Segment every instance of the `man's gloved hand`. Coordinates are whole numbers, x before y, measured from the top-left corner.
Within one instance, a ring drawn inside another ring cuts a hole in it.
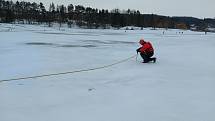
[[[138,54],[139,50],[139,49],[137,49],[136,51]]]

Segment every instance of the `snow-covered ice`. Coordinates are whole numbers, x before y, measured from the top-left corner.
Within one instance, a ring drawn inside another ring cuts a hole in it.
[[[187,31],[177,30],[153,30],[149,29],[128,31],[120,30],[66,29],[60,30],[53,28],[49,28],[42,26],[0,24],[0,80],[47,74],[64,72],[104,66],[124,59],[132,56],[136,54],[136,49],[139,47],[138,42],[140,38],[151,41],[155,49],[155,55],[158,59],[157,63],[143,64],[140,55],[137,62],[135,58],[108,68],[78,73],[47,77],[5,82],[0,82],[0,121],[103,121],[215,121],[215,103],[215,75],[214,53],[215,51],[215,34],[209,33]]]

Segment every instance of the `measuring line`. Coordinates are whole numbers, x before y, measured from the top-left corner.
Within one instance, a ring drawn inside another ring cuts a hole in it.
[[[14,78],[2,80],[0,80],[0,84],[2,82],[14,81],[17,80],[21,80],[30,79],[39,78],[53,76],[62,75],[75,73],[82,72],[90,71],[95,70],[106,68],[122,63],[128,61],[128,60],[133,58],[137,56],[135,55],[130,57],[117,62],[107,65],[93,68],[85,69],[78,70],[65,72],[57,73],[48,74],[33,76],[26,77]]]

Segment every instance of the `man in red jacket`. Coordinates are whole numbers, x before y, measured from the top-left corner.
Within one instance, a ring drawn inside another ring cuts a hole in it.
[[[151,58],[154,54],[154,50],[151,43],[149,42],[144,41],[144,39],[140,39],[139,43],[143,46],[141,47],[136,50],[138,54],[139,51],[140,53],[140,54],[144,61],[143,62],[143,63],[147,63],[151,61],[153,61],[155,63],[156,62],[156,58],[155,57]]]

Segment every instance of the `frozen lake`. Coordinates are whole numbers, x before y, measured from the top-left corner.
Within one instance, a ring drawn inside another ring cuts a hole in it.
[[[206,36],[203,32],[197,32],[177,30],[151,30],[147,28],[143,30],[136,30],[132,31],[118,30],[70,29],[64,28],[60,30],[38,26],[30,25],[20,25],[0,24],[0,80],[55,73],[59,73],[98,67],[105,66],[125,59],[135,55],[139,39],[143,38],[153,44],[155,49],[155,55],[158,59],[157,63],[143,64],[139,55],[136,62],[135,57],[124,62],[110,67],[91,71],[32,79],[10,81],[6,82],[0,82],[0,121],[100,121],[214,121],[215,103],[215,75],[214,53],[215,51],[215,34],[209,32]]]

